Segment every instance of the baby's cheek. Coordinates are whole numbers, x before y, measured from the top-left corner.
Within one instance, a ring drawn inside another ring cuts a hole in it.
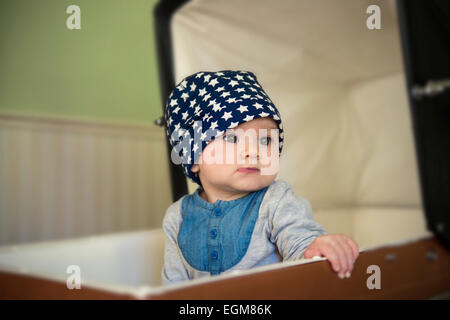
[[[261,175],[275,176],[278,174],[279,170],[279,158],[277,154],[274,156],[269,156],[261,158],[260,157],[261,167]]]
[[[208,166],[208,169],[206,173],[208,176],[209,180],[214,182],[216,183],[225,184],[231,181],[230,180],[230,179],[234,172],[234,166],[225,164],[218,164],[214,165]]]
[[[202,159],[203,163],[209,165],[213,165],[223,163],[223,156],[221,148],[221,144],[217,143],[217,141],[215,141],[211,143],[203,150],[202,155]]]
[[[278,155],[276,152],[272,152],[270,148],[261,148],[260,152],[259,153],[259,157],[262,167],[266,167],[271,166],[272,162],[275,162],[277,159]]]
[[[227,143],[229,144],[225,144],[224,143],[222,155],[223,153],[222,159],[223,157],[223,163],[228,165],[231,166],[236,165],[238,161],[237,152],[237,148],[236,144]]]

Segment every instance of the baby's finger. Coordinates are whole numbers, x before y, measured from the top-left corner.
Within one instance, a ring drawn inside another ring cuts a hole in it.
[[[359,255],[359,249],[357,244],[352,238],[348,238],[347,241],[347,242],[350,246],[352,250],[353,256],[353,260],[355,261]]]
[[[351,247],[346,243],[345,239],[341,240],[343,241],[338,241],[338,244],[341,249],[343,253],[343,257],[342,257],[346,262],[346,269],[342,271],[346,277],[350,277],[350,275],[353,270],[353,256]]]
[[[327,244],[323,244],[320,250],[321,254],[327,258],[331,265],[333,270],[336,272],[337,272],[340,270],[340,266],[339,259],[334,249],[331,245]]]
[[[332,243],[328,244],[325,244],[322,248],[322,253],[327,257],[330,262],[332,266],[334,271],[339,273],[342,277],[344,275],[343,271],[346,267],[346,263],[343,261],[342,256],[342,250],[335,244],[330,244]]]
[[[347,250],[345,246],[341,244],[341,241],[337,241],[332,244],[335,249],[339,258],[341,268],[340,266],[339,277],[341,278],[345,277],[346,273],[349,272],[350,268],[351,258],[350,260],[346,250]]]

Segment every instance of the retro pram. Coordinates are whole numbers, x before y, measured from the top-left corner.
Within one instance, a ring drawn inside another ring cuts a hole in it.
[[[450,292],[449,219],[449,131],[447,126],[449,97],[445,79],[449,79],[449,34],[443,26],[449,11],[437,3],[413,1],[379,1],[381,29],[369,29],[367,19],[376,11],[368,11],[370,1],[233,1],[169,1],[160,2],[155,12],[163,102],[180,78],[199,70],[246,69],[254,72],[279,109],[286,127],[286,139],[279,177],[288,181],[297,192],[310,200],[317,220],[331,233],[345,233],[355,238],[363,250],[351,278],[340,280],[331,270],[327,261],[308,260],[276,264],[255,269],[162,287],[159,278],[162,263],[163,235],[161,230],[127,233],[4,247],[0,249],[0,298],[46,298],[251,299],[446,298]],[[174,201],[196,187],[187,183],[180,169],[172,165],[170,170]],[[69,290],[67,267],[77,265],[81,268],[82,288]],[[377,266],[381,275],[381,289],[371,286],[371,275],[375,275]],[[432,21],[428,16],[437,9],[443,17]],[[418,12],[423,20],[411,19]]]

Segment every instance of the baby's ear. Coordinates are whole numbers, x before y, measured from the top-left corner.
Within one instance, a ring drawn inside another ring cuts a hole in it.
[[[191,172],[196,173],[199,171],[199,166],[198,164],[194,164],[191,168]]]

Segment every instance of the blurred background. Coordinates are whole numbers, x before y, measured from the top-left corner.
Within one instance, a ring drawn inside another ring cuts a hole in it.
[[[0,6],[0,245],[75,237],[112,232],[159,228],[166,209],[171,201],[164,130],[152,122],[162,114],[154,38],[153,9],[157,0],[83,0],[79,1],[53,0],[1,0]],[[65,26],[69,15],[65,8],[76,3],[81,9],[81,30],[70,30]]]

